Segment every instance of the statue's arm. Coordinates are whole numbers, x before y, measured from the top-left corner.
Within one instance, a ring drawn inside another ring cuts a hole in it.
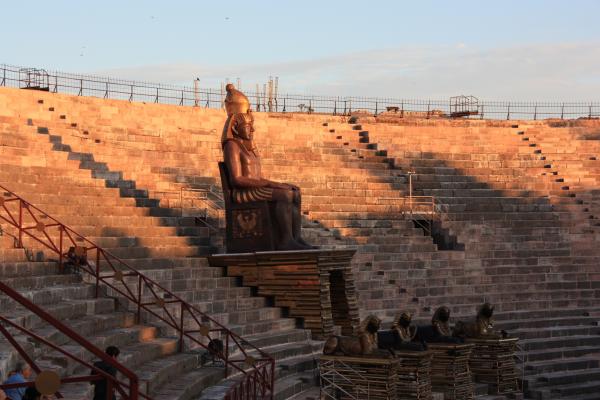
[[[236,187],[246,188],[263,187],[269,186],[269,181],[259,178],[251,178],[243,176],[240,157],[240,149],[235,143],[229,142],[224,145],[224,158],[228,168],[232,185]]]

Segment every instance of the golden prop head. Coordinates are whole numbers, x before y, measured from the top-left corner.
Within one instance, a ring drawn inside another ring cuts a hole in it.
[[[236,89],[233,84],[230,83],[226,85],[226,90],[227,94],[224,101],[226,110],[228,117],[230,117],[235,114],[247,114],[250,110],[250,103],[247,97],[243,93]]]
[[[228,117],[223,130],[221,141],[223,145],[229,140],[234,138],[234,136],[239,136],[251,142],[252,151],[256,151],[251,134],[254,130],[252,126],[254,121],[254,118],[251,112],[249,100],[243,93],[236,89],[233,84],[227,84],[226,87],[227,94],[224,103]],[[247,129],[247,134],[243,135],[237,135],[241,132],[235,130],[234,127],[238,127],[243,124],[247,124],[251,126]]]

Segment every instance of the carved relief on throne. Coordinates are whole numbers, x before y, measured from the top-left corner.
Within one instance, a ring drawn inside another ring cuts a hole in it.
[[[262,225],[263,217],[261,209],[246,209],[242,210],[232,210],[233,228],[233,238],[243,238],[258,237],[263,235],[263,227]]]

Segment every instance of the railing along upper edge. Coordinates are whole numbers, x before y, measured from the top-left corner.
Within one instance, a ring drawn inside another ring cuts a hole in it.
[[[35,89],[42,89],[56,93],[60,92],[76,95],[187,106],[221,108],[225,94],[224,89],[200,89],[196,84],[192,87],[136,81],[95,76],[27,68],[4,64],[0,64],[0,86]],[[278,93],[270,97],[263,92],[244,91],[257,111],[270,112],[300,112],[347,116],[357,111],[376,115],[390,107],[398,109],[400,117],[414,113],[430,118],[440,111],[449,117],[452,113],[451,99],[412,99],[367,97],[282,94]],[[560,119],[593,118],[600,117],[600,101],[575,102],[561,101],[507,101],[477,100],[477,114],[469,116],[473,118],[504,120],[513,118],[520,119],[538,119],[551,118]],[[43,82],[44,88],[30,85],[31,71],[38,71],[44,77],[34,76],[35,83]],[[22,78],[23,71],[27,71],[27,78]]]

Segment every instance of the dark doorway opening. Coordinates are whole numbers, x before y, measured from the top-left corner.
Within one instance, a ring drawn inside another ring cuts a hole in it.
[[[330,290],[331,308],[333,323],[333,325],[341,327],[341,335],[351,335],[354,333],[349,315],[349,307],[346,294],[346,284],[344,274],[342,270],[335,270],[330,272],[329,276]]]

